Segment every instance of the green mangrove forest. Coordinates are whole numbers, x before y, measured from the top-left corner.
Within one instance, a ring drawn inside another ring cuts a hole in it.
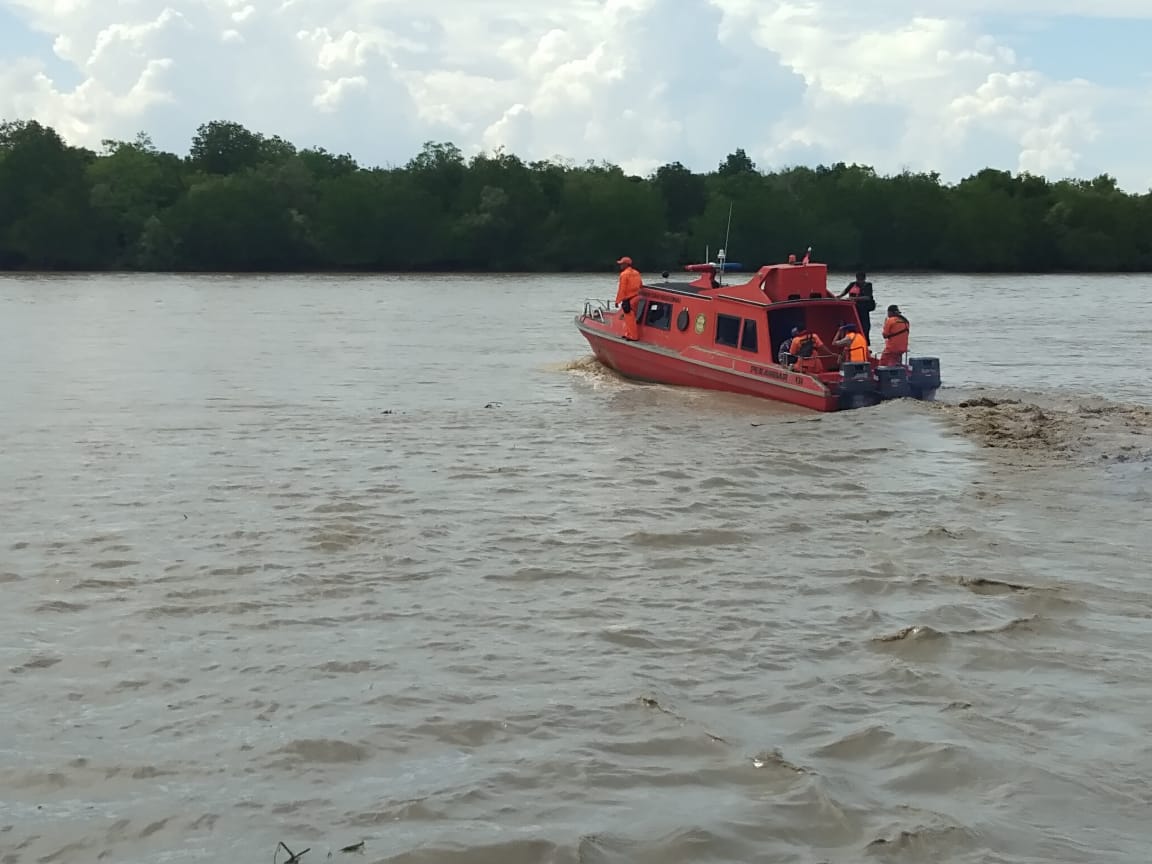
[[[739,148],[708,173],[696,173],[674,161],[642,178],[611,164],[528,161],[502,151],[467,157],[452,143],[429,142],[402,167],[363,167],[350,155],[297,146],[228,121],[200,125],[185,156],[159,150],[143,132],[133,141],[104,141],[100,152],[68,145],[55,130],[36,121],[0,123],[0,270],[273,271],[613,271],[616,258],[630,254],[644,273],[677,268],[723,246],[732,208],[728,256],[749,269],[813,247],[813,259],[838,269],[1030,272],[1152,271],[1152,194],[1126,194],[1111,176],[1057,180],[987,168],[954,184],[942,183],[938,174],[905,172],[885,177],[866,166],[839,164],[764,172]]]

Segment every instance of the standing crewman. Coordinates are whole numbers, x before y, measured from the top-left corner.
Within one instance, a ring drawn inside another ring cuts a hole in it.
[[[861,323],[862,332],[866,343],[870,344],[870,312],[875,310],[876,306],[873,294],[873,284],[867,280],[865,271],[856,272],[856,278],[837,296],[842,299],[847,295],[855,302],[857,313]]]
[[[620,269],[620,274],[616,302],[621,308],[624,327],[624,339],[634,341],[638,340],[638,326],[635,306],[642,286],[642,278],[640,274],[633,266],[632,258],[623,256],[616,262]]]
[[[887,309],[887,317],[884,324],[882,333],[885,340],[885,345],[880,360],[880,366],[893,366],[900,365],[903,361],[903,357],[909,349],[910,322],[900,311],[897,305],[890,305]]]

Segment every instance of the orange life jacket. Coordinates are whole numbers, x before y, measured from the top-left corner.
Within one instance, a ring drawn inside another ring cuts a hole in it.
[[[800,333],[792,339],[789,349],[789,353],[797,357],[809,356],[814,350],[814,342],[813,335],[809,333]]]
[[[803,331],[793,338],[789,348],[789,353],[799,357],[809,357],[820,351],[827,352],[827,348],[817,334],[807,331]]]
[[[885,352],[902,354],[908,351],[910,327],[908,320],[901,315],[894,315],[887,318],[883,326],[882,334],[885,340]]]
[[[867,362],[869,358],[868,355],[868,343],[862,334],[858,331],[855,331],[850,334],[851,341],[847,347],[847,360],[850,362]]]
[[[865,293],[863,289],[866,285],[871,291],[871,283],[866,281],[864,283],[854,282],[849,285],[847,289],[848,295],[856,304],[859,312],[866,314],[870,312],[876,308],[875,301],[871,295]]]

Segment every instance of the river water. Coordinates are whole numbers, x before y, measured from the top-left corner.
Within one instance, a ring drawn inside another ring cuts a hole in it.
[[[470,864],[538,862],[1147,862],[1152,841],[1152,637],[1152,389],[1146,322],[1152,317],[1152,277],[873,276],[880,308],[896,301],[913,322],[913,351],[940,356],[946,385],[937,404],[889,404],[867,411],[822,416],[753,399],[624,382],[597,365],[571,322],[586,297],[614,294],[614,274],[599,277],[11,277],[0,279],[0,729],[0,862],[264,862],[308,849],[300,860]]]

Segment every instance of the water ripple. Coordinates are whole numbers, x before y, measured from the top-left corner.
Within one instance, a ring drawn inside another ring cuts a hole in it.
[[[562,314],[581,278],[526,278],[522,295],[495,281],[438,280],[452,301],[437,306],[447,342],[429,337],[427,283],[396,279],[296,280],[69,277],[45,286],[0,282],[0,290],[23,297],[0,343],[4,486],[0,690],[7,718],[0,753],[2,864],[59,861],[267,860],[280,841],[318,861],[359,843],[370,862],[951,862],[1137,862],[1147,859],[1149,610],[1147,507],[1152,414],[1126,380],[1028,355],[994,373],[967,358],[968,340],[944,282],[895,283],[914,294],[918,331],[940,349],[952,386],[938,404],[887,404],[872,412],[822,417],[735,396],[628,383],[594,363]],[[979,297],[1012,344],[1028,345],[1028,303],[999,283]],[[516,344],[492,347],[508,320],[517,321]],[[1128,299],[1147,304],[1147,284]]]

